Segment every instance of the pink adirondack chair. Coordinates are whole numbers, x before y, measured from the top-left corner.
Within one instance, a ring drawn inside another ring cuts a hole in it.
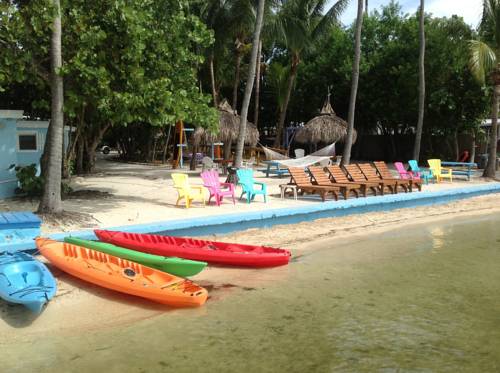
[[[231,196],[234,204],[235,204],[235,199],[234,195],[235,191],[235,186],[231,183],[221,183],[219,179],[218,171],[211,169],[213,170],[207,170],[202,172],[201,175],[204,185],[208,190],[210,194],[209,201],[210,204],[212,196],[219,207],[224,196]]]
[[[400,162],[394,162],[394,166],[398,172],[401,179],[408,180],[413,180],[420,181],[420,177],[412,172],[406,170],[404,165]]]

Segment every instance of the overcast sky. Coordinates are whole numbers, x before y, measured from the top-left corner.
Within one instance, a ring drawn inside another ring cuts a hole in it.
[[[482,10],[482,0],[425,0],[425,11],[439,17],[446,16],[450,16],[455,14],[464,18],[465,21],[475,27],[478,23],[480,19]],[[356,16],[357,8],[357,0],[351,0],[351,3],[341,19],[344,24],[348,24],[352,23]],[[420,0],[399,0],[404,12],[410,13],[414,13],[419,5]],[[389,0],[369,0],[369,8],[372,10],[390,2]],[[333,4],[337,0],[331,0],[329,4]]]

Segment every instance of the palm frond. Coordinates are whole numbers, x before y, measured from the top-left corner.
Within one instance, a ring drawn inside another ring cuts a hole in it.
[[[469,63],[469,67],[473,75],[481,84],[485,84],[486,77],[492,70],[495,66],[497,62],[496,56],[494,51],[485,43],[481,41],[476,40],[472,40],[469,44],[470,56]]]
[[[327,30],[334,24],[339,24],[339,20],[340,16],[345,10],[349,4],[350,0],[339,0],[334,4],[330,8],[321,19],[314,29],[312,33],[313,39],[323,34]]]

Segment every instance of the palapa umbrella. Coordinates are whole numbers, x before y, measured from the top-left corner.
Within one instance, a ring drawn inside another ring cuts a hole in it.
[[[329,96],[328,96],[319,115],[315,117],[308,122],[300,129],[296,132],[295,140],[300,143],[310,143],[314,144],[323,143],[332,143],[342,141],[344,141],[347,136],[348,123],[344,120],[336,115],[330,103]],[[353,137],[353,143],[355,143],[357,135],[356,130],[354,130]]]
[[[195,144],[197,145],[203,142],[208,144],[216,142],[222,142],[225,144],[231,144],[236,141],[238,138],[240,127],[240,116],[237,115],[225,99],[219,106],[219,124],[218,133],[213,133],[201,127],[196,128],[194,135]],[[247,122],[247,126],[245,136],[245,144],[255,146],[259,140],[259,133],[257,128],[252,122]]]

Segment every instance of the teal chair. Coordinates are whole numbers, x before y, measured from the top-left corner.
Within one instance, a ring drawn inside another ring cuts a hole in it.
[[[256,182],[253,177],[253,169],[237,169],[238,185],[242,186],[242,192],[240,198],[241,199],[246,193],[247,203],[250,203],[255,197],[255,196],[260,194],[264,196],[264,202],[267,202],[267,188],[266,184],[260,182]],[[260,189],[255,189],[256,185],[260,186]]]
[[[429,180],[434,180],[434,176],[431,170],[428,170],[422,169],[418,166],[418,162],[415,160],[409,160],[408,162],[412,175],[413,175],[420,178],[424,180],[425,184],[429,184]]]

